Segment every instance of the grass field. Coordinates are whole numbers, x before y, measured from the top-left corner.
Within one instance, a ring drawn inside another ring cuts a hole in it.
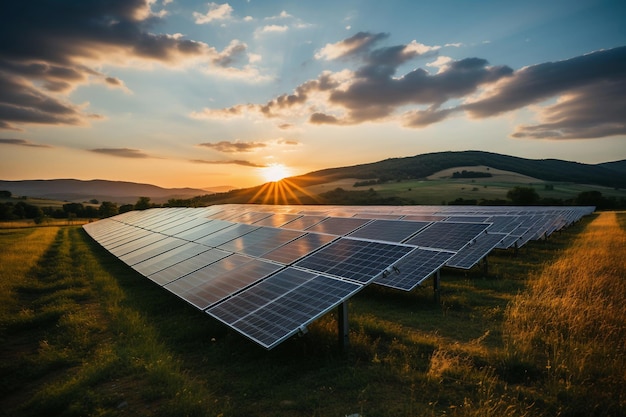
[[[626,213],[600,213],[542,242],[532,242],[515,257],[507,251],[489,256],[490,276],[477,269],[466,273],[443,270],[441,304],[435,303],[429,286],[407,294],[373,286],[350,299],[351,349],[345,355],[337,351],[337,323],[332,313],[310,325],[308,336],[288,341],[269,352],[239,336],[134,272],[94,243],[79,226],[0,229],[0,411],[6,415],[35,416],[343,416],[357,413],[362,416],[626,416],[626,319],[624,315],[626,263],[615,254],[626,253]]]

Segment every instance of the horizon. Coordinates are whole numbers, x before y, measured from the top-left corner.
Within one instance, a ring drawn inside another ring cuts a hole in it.
[[[626,88],[626,8],[620,1],[542,2],[534,0],[519,5],[488,1],[478,8],[459,0],[448,0],[427,5],[406,1],[386,3],[364,0],[349,4],[323,1],[311,5],[245,0],[219,3],[191,0],[132,0],[96,1],[91,9],[81,8],[82,1],[67,1],[60,7],[45,3],[34,7],[15,1],[5,4],[0,19],[0,84],[0,180],[66,179],[122,181],[156,185],[163,188],[249,187],[321,170],[431,153],[472,149],[531,159],[555,159],[590,164],[626,160],[625,98],[619,92]]]

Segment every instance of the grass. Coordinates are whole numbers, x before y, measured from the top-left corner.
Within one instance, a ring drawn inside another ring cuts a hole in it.
[[[407,293],[370,286],[350,300],[350,350],[346,355],[337,351],[337,323],[333,313],[313,322],[306,337],[291,339],[269,352],[242,338],[134,272],[94,243],[78,226],[0,229],[0,382],[0,410],[9,415],[112,416],[343,416],[357,413],[363,416],[527,416],[624,415],[624,313],[619,311],[625,291],[616,278],[626,276],[624,265],[596,252],[580,267],[572,259],[603,244],[613,253],[624,253],[625,214],[604,213],[589,218],[544,242],[533,242],[517,255],[502,251],[489,256],[490,272],[486,277],[479,268],[466,272],[443,270],[441,304],[435,303],[429,286]],[[558,312],[575,301],[590,308],[588,317],[575,320],[579,327],[567,323],[574,313],[564,314],[560,324],[551,314],[540,315],[532,303],[550,282],[596,281],[601,273],[606,277],[594,287],[594,297],[567,297],[565,288],[554,292],[539,305],[559,305]],[[567,279],[550,278],[554,267]],[[596,306],[616,306],[603,314]]]

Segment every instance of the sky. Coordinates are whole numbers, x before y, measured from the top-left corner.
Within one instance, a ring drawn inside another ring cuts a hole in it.
[[[534,159],[554,158],[591,164],[626,159],[626,3],[622,0],[608,1],[396,0],[298,1],[249,0],[218,2],[187,0],[7,0],[0,5],[0,180],[71,178],[131,181],[171,188],[250,187],[288,175],[439,151],[481,150]]]

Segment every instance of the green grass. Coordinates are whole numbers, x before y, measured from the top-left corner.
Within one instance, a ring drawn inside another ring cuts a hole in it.
[[[345,355],[337,351],[337,325],[334,313],[313,322],[307,336],[292,338],[268,353],[134,272],[92,241],[79,227],[0,229],[1,304],[0,309],[0,410],[9,415],[115,416],[122,415],[159,416],[340,416],[358,413],[363,416],[577,416],[577,408],[568,406],[569,393],[595,394],[579,382],[577,391],[564,392],[557,388],[543,361],[513,355],[510,349],[509,307],[544,268],[560,259],[595,218],[591,217],[544,242],[534,242],[514,256],[509,252],[497,252],[489,257],[490,273],[486,277],[478,267],[466,273],[443,270],[441,304],[435,303],[430,283],[410,293],[371,286],[350,299],[350,350]]]

